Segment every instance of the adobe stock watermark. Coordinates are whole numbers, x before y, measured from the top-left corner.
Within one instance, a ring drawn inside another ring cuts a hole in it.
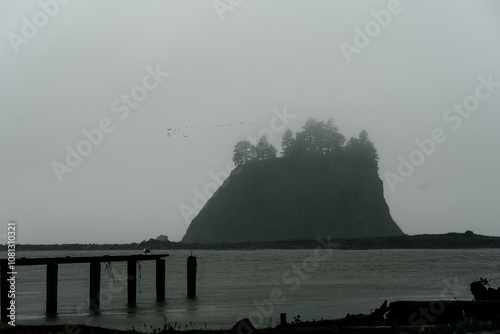
[[[7,308],[8,314],[8,324],[13,327],[16,326],[16,278],[17,274],[16,267],[16,221],[9,221],[7,225],[7,259],[7,277],[0,278],[9,282],[8,284],[9,290],[1,292],[6,294],[9,301],[9,304]],[[6,310],[2,310],[3,313]]]
[[[66,5],[70,0],[42,0],[38,1],[39,8],[41,9],[34,13],[30,19],[25,16],[21,18],[22,24],[19,35],[14,32],[10,32],[6,35],[15,54],[19,54],[21,45],[26,45],[39,34],[40,29],[44,28],[49,22],[53,18],[60,12],[61,5]]]
[[[52,161],[51,166],[56,176],[60,183],[64,180],[63,176],[67,173],[72,173],[74,169],[81,165],[84,158],[89,156],[93,152],[94,148],[102,144],[106,135],[110,134],[117,128],[112,119],[105,117],[98,122],[97,127],[89,130],[85,129],[81,131],[83,138],[78,142],[74,148],[69,145],[65,146],[66,154],[64,162]],[[161,71],[159,64],[154,70],[150,65],[145,68],[146,74],[143,78],[141,84],[135,86],[131,89],[129,94],[124,93],[110,103],[110,108],[112,113],[116,114],[118,119],[121,121],[125,120],[130,114],[132,110],[137,109],[140,103],[147,98],[148,93],[157,89],[164,79],[171,74]]]
[[[387,28],[392,21],[393,16],[399,14],[403,11],[403,7],[400,2],[400,0],[389,0],[387,4],[386,9],[382,9],[378,11],[372,10],[370,13],[373,19],[364,24],[364,29],[361,29],[358,25],[353,28],[355,34],[353,40],[352,44],[342,41],[339,46],[348,64],[352,63],[352,56],[355,54],[360,54],[362,50],[366,48],[371,42],[375,38],[381,33],[383,29]]]
[[[186,225],[189,225],[192,219],[198,215],[198,214],[208,201],[217,191],[219,187],[226,187],[229,181],[229,177],[232,171],[232,176],[240,174],[241,167],[235,169],[235,165],[234,162],[230,161],[226,163],[226,169],[215,173],[211,170],[208,174],[213,181],[214,182],[208,182],[201,190],[197,188],[193,188],[194,196],[192,202],[192,206],[182,203],[178,205],[178,208]],[[270,144],[275,139],[275,135],[285,131],[287,127],[296,116],[295,114],[288,113],[286,105],[284,106],[282,111],[275,109],[271,110],[274,115],[269,122],[269,126],[260,130],[257,134],[257,136],[250,136],[246,139],[255,144],[261,136],[266,136]]]
[[[325,240],[319,237],[316,239],[319,244],[314,250],[310,256],[304,258],[301,262],[292,266],[290,270],[283,272],[281,276],[281,281],[285,287],[281,288],[276,288],[271,291],[268,298],[261,301],[254,300],[255,311],[251,312],[247,317],[256,328],[264,325],[266,319],[272,318],[276,310],[276,306],[285,303],[286,299],[286,291],[291,292],[296,291],[309,276],[318,269],[320,264],[330,258],[333,253],[333,249],[338,248],[338,244],[332,243],[330,234]],[[237,333],[248,333],[249,328],[237,328]],[[243,323],[240,327],[245,326]]]
[[[439,145],[444,143],[449,139],[445,129],[439,127],[432,130],[429,136],[421,140],[415,138],[414,143],[416,147],[407,157],[398,156],[399,165],[396,173],[389,171],[384,171],[384,177],[387,184],[393,193],[396,189],[396,185],[404,182],[415,173],[416,169],[424,164],[426,160],[436,152]],[[444,112],[442,116],[443,121],[454,131],[458,130],[462,125],[464,120],[470,118],[473,112],[477,111],[480,106],[481,102],[487,100],[500,86],[500,82],[493,81],[493,75],[489,74],[486,78],[482,76],[478,77],[479,84],[475,88],[474,93],[465,97],[460,105],[456,103]]]
[[[226,20],[224,16],[226,13],[234,11],[234,9],[241,5],[242,1],[244,0],[213,0],[212,4],[220,20],[222,21]]]

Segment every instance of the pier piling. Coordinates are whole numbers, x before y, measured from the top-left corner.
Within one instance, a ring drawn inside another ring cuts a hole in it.
[[[134,260],[131,260],[127,261],[127,268],[128,282],[127,286],[128,300],[128,304],[132,304],[130,305],[136,304],[136,300],[137,280],[137,262]]]
[[[187,262],[187,290],[188,298],[196,298],[196,281],[197,263],[196,257],[192,256],[192,255],[188,257]]]
[[[156,289],[157,301],[160,302],[165,301],[165,260],[161,259],[157,259],[159,260],[156,260]]]
[[[99,310],[100,304],[100,291],[101,269],[101,263],[97,261],[91,261],[90,264],[90,283],[89,306],[96,314]]]
[[[46,314],[53,314],[57,313],[57,298],[58,276],[58,264],[47,264],[46,279]]]

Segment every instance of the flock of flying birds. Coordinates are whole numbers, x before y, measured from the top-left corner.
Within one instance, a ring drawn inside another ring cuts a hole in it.
[[[192,125],[180,126],[171,128],[167,128],[167,136],[170,138],[178,136],[182,136],[188,139],[188,131],[196,129],[205,128],[226,128],[238,126],[242,126],[253,125],[258,124],[254,122],[246,123],[248,122],[241,122],[237,123],[233,122],[233,123],[216,124],[204,125]]]

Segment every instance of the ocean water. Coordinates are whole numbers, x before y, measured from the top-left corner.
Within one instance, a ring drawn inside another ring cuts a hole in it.
[[[379,250],[359,251],[323,250],[261,250],[193,251],[198,260],[197,299],[186,299],[186,262],[190,252],[185,250],[165,251],[154,251],[154,253],[168,253],[166,260],[166,303],[155,302],[155,261],[143,261],[141,265],[136,307],[127,307],[126,264],[122,262],[113,263],[110,271],[102,263],[101,294],[101,314],[95,315],[88,309],[89,279],[89,266],[85,264],[59,264],[58,315],[50,318],[45,315],[45,266],[19,266],[16,285],[17,324],[58,324],[75,323],[121,329],[161,327],[164,321],[183,329],[204,328],[213,329],[230,328],[237,320],[248,317],[257,325],[264,327],[278,324],[280,313],[286,313],[289,321],[298,315],[304,320],[341,318],[347,314],[368,313],[381,305],[383,301],[457,299],[472,300],[468,284],[482,276],[491,279],[491,286],[500,286],[500,250]],[[47,252],[18,252],[17,256],[36,257],[122,255],[139,253],[131,251],[51,251]]]

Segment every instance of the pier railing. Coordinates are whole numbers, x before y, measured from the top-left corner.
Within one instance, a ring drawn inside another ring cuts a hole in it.
[[[168,256],[168,254],[153,254],[144,255],[141,254],[137,255],[102,256],[92,257],[73,257],[35,258],[23,258],[16,259],[15,266],[42,265],[46,265],[46,313],[52,314],[57,312],[57,308],[58,264],[89,263],[90,280],[89,307],[95,312],[99,312],[100,298],[101,263],[114,262],[127,262],[127,288],[128,304],[136,304],[137,279],[137,261],[156,261],[156,301],[165,301],[165,261],[163,258]],[[9,288],[9,281],[7,281],[7,277],[9,270],[7,259],[0,259],[0,276],[1,274],[0,294],[1,319],[5,321],[8,317],[8,308],[10,304],[8,296]]]

